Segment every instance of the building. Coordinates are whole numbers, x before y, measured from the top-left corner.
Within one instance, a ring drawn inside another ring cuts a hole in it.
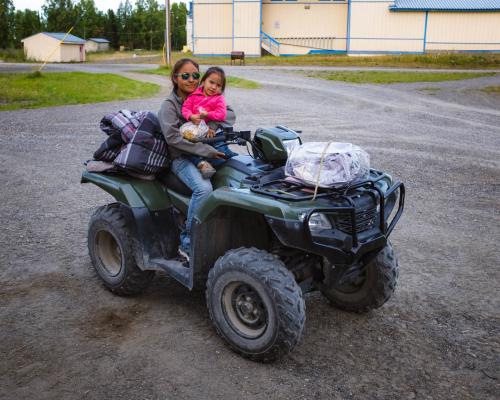
[[[70,34],[65,37],[66,33],[41,32],[21,40],[23,44],[25,55],[28,60],[44,62],[85,62],[85,40]]]
[[[194,0],[190,6],[191,30],[191,49],[195,55],[227,55],[234,51],[244,51],[247,56],[260,56],[263,50],[275,55],[293,55],[323,53],[339,53],[352,55],[367,54],[418,54],[440,51],[467,52],[500,52],[500,0]]]
[[[106,39],[102,38],[91,38],[87,40],[85,44],[85,48],[86,52],[95,52],[108,51],[109,49],[110,43],[111,42]]]

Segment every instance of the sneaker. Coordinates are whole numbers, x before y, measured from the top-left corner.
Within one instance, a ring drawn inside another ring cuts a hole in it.
[[[209,179],[214,175],[216,171],[210,163],[206,161],[201,161],[197,166],[201,174],[204,179]]]
[[[189,264],[190,259],[188,253],[181,247],[179,247],[178,250],[178,255],[181,262]]]

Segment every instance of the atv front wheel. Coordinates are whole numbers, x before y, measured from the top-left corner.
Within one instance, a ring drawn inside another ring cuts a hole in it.
[[[340,286],[329,287],[324,287],[320,290],[324,296],[328,298],[333,305],[342,310],[361,313],[380,307],[391,297],[395,289],[399,272],[399,268],[397,260],[390,242],[388,242],[386,246],[366,265],[362,274],[353,280]]]
[[[135,261],[132,235],[119,204],[115,203],[98,208],[91,218],[88,231],[88,247],[92,263],[98,275],[109,290],[118,295],[131,295],[141,293],[146,289],[154,275],[154,271],[143,271],[138,268]]]
[[[218,259],[208,276],[206,294],[208,310],[219,335],[225,340],[233,350],[250,359],[261,361],[272,361],[291,351],[301,338],[305,321],[305,306],[301,290],[294,278],[282,262],[265,251],[252,248],[239,248],[228,252]]]

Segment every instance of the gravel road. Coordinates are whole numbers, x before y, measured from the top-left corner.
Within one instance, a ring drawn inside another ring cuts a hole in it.
[[[86,247],[86,227],[93,209],[113,199],[94,186],[78,184],[83,163],[104,139],[97,125],[104,113],[124,108],[158,110],[163,97],[130,101],[0,112],[0,204],[0,325],[0,399],[12,399],[354,399],[496,399],[500,390],[500,282],[498,240],[500,236],[500,100],[477,89],[500,84],[500,76],[445,83],[393,85],[358,85],[307,78],[290,70],[228,67],[229,74],[259,81],[264,86],[257,90],[228,89],[227,97],[238,113],[237,128],[246,129],[283,124],[303,131],[303,139],[349,141],[360,145],[370,153],[373,166],[386,171],[407,185],[406,211],[391,238],[402,267],[396,294],[383,308],[361,316],[335,310],[318,292],[306,297],[307,317],[305,336],[292,354],[277,363],[264,365],[244,360],[226,348],[211,325],[202,295],[194,295],[164,275],[158,275],[144,296],[119,298],[105,290],[92,270]]]

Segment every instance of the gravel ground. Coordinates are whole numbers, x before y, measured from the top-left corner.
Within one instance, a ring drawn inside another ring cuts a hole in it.
[[[158,110],[162,98],[29,110],[0,112],[1,129],[0,146],[1,221],[0,240],[0,399],[108,399],[301,399],[496,399],[500,390],[499,261],[500,104],[497,97],[484,95],[476,89],[500,83],[500,76],[447,83],[396,85],[354,85],[307,78],[289,71],[253,68],[228,68],[232,74],[264,83],[259,90],[227,90],[228,101],[237,109],[239,129],[280,124],[303,130],[303,139],[350,141],[360,145],[370,153],[374,167],[388,171],[407,185],[406,211],[391,238],[402,269],[396,294],[383,308],[363,315],[348,314],[331,307],[317,292],[306,296],[307,316],[305,335],[293,353],[277,363],[263,365],[245,360],[228,350],[212,328],[202,295],[194,295],[164,275],[158,275],[146,293],[136,298],[117,298],[104,289],[92,269],[86,247],[86,227],[93,209],[113,199],[96,187],[78,184],[83,160],[89,158],[105,136],[97,129],[102,114],[122,108]],[[440,87],[435,95],[421,88]]]

